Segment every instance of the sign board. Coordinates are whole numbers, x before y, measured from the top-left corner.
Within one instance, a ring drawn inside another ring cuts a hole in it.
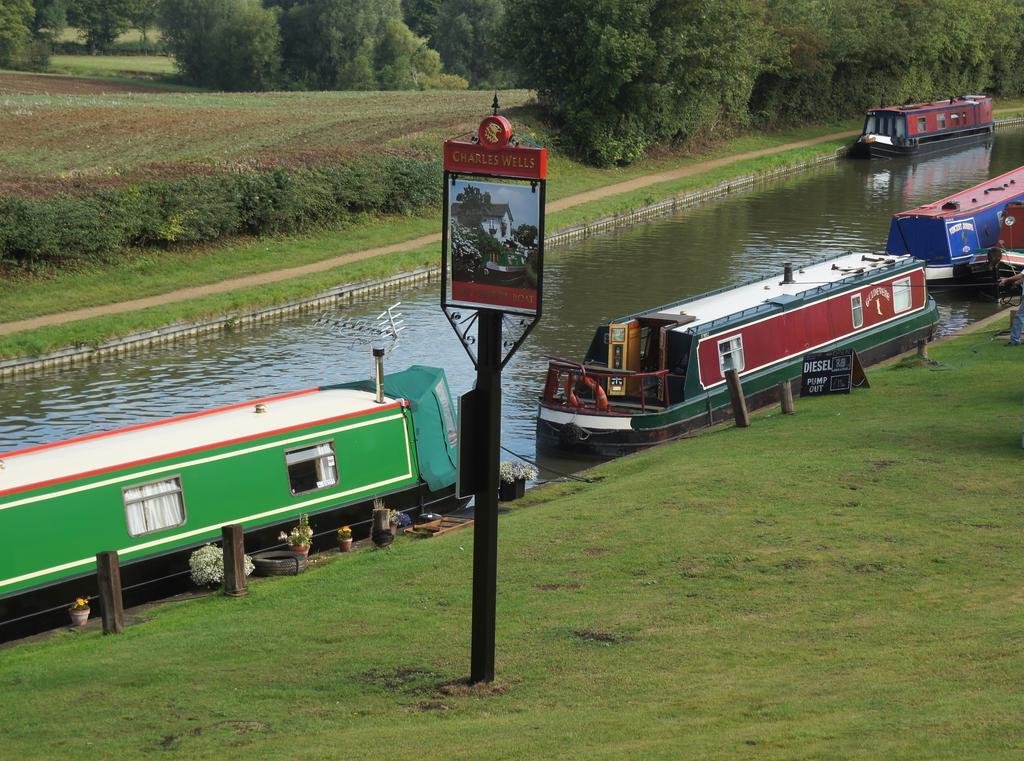
[[[821,352],[804,355],[803,360],[800,397],[840,393],[847,394],[854,388],[870,387],[855,349],[839,349],[826,352]]]
[[[495,115],[483,119],[473,140],[447,140],[444,146],[444,214],[442,280],[442,306],[460,309],[485,309],[536,317],[540,315],[542,290],[546,152],[544,148],[516,144],[511,124],[503,117]]]
[[[461,176],[446,183],[448,213],[445,234],[449,280],[445,304],[456,307],[497,309],[524,314],[538,313],[540,284],[542,195],[531,183],[493,181]]]
[[[444,143],[444,171],[465,174],[476,174],[537,180],[546,180],[547,157],[546,148],[514,145],[513,130],[509,121],[500,115],[486,117],[481,123],[473,141],[449,140]]]

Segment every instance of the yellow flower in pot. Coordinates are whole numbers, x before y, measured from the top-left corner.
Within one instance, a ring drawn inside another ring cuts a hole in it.
[[[83,626],[88,620],[90,613],[90,602],[88,597],[78,597],[69,608],[69,612],[74,626]]]

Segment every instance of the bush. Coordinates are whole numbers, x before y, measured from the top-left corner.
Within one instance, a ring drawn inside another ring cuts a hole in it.
[[[237,234],[257,235],[296,232],[337,225],[360,214],[414,214],[437,208],[441,198],[441,163],[386,155],[350,164],[313,168],[223,173],[138,183],[86,195],[65,194],[42,200],[0,198],[0,261],[31,268],[43,264],[64,264],[111,257],[130,247],[157,245],[168,246],[202,243]]]
[[[223,548],[208,544],[198,549],[191,554],[189,564],[192,581],[199,586],[210,586],[223,583]],[[255,567],[249,555],[244,555],[244,569],[246,577],[252,574]]]

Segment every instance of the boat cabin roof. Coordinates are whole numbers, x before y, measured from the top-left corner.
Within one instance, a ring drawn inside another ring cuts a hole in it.
[[[885,272],[915,260],[908,256],[873,256],[850,253],[793,268],[793,283],[783,283],[782,273],[684,300],[630,316],[635,319],[667,322],[674,316],[679,323],[670,330],[681,332],[698,332],[707,328],[713,323],[747,315],[755,311],[807,298],[815,291],[827,289],[845,281],[866,281],[883,277]]]
[[[919,112],[923,113],[956,107],[963,105],[977,105],[985,101],[990,101],[992,97],[985,95],[965,95],[947,99],[927,102],[905,104],[897,106],[888,106],[869,109],[867,113],[889,112],[906,114]]]
[[[911,217],[930,217],[937,218],[966,216],[1024,193],[1024,167],[1019,167],[995,178],[985,181],[965,190],[960,191],[937,201],[895,214],[896,218]]]
[[[296,429],[316,423],[381,410],[372,393],[353,389],[311,389],[230,406],[0,454],[0,495],[34,485],[65,480],[75,476],[112,471],[132,463],[141,463]],[[261,405],[265,411],[257,414],[257,405]],[[397,400],[385,398],[385,402],[394,404]]]

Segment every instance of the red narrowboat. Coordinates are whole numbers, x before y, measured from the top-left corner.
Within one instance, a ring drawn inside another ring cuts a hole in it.
[[[850,155],[868,158],[895,158],[960,147],[970,143],[990,139],[994,130],[992,97],[983,95],[966,95],[942,100],[871,109],[867,113],[863,131]]]

